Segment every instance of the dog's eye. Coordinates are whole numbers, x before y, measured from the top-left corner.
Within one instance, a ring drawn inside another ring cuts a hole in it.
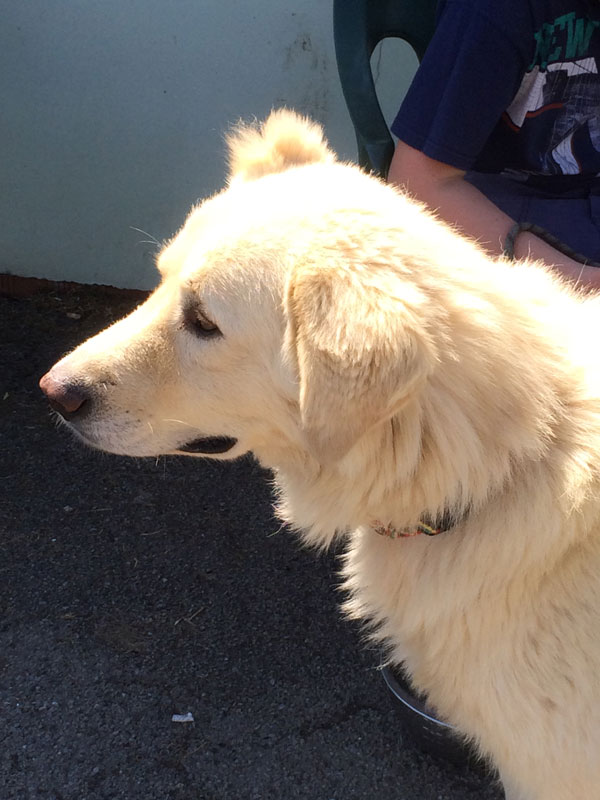
[[[186,311],[184,318],[184,326],[187,330],[200,338],[209,338],[223,335],[218,326],[209,319],[201,312],[197,309],[190,309]]]

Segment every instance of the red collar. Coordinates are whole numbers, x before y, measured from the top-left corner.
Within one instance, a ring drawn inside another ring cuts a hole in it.
[[[372,530],[379,535],[392,539],[403,538],[408,538],[424,534],[428,536],[434,536],[448,531],[451,526],[445,527],[435,527],[423,521],[419,522],[415,529],[407,530],[399,530],[390,524],[384,526],[380,521],[376,520],[371,523]]]

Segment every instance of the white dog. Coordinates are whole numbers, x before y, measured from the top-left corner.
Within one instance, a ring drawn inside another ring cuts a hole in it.
[[[193,209],[183,228],[158,256],[162,284],[141,307],[64,358],[40,382],[53,405],[80,438],[96,448],[137,456],[186,452],[230,460],[250,450],[276,473],[280,515],[300,530],[308,543],[326,547],[336,535],[348,537],[345,564],[346,612],[371,622],[373,635],[388,644],[392,661],[403,662],[417,688],[497,766],[509,796],[526,800],[593,800],[600,792],[600,304],[579,295],[538,265],[496,261],[396,190],[334,159],[318,127],[288,112],[274,112],[262,127],[240,129],[229,137],[231,172],[227,189]]]

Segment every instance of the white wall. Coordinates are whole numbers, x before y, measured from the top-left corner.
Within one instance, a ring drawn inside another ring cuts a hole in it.
[[[322,122],[333,146],[344,158],[355,158],[354,136],[339,87],[333,47],[331,4],[325,0],[4,0],[0,38],[0,271],[20,275],[145,288],[155,285],[153,246],[141,242],[148,237],[131,228],[141,228],[160,240],[173,235],[194,201],[221,188],[223,181],[223,131],[238,119],[264,118],[272,107],[287,105]],[[394,47],[393,68],[382,80],[384,104],[392,115],[414,70],[414,56]]]

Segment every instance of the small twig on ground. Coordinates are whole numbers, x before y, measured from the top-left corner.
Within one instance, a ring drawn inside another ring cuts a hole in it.
[[[188,616],[183,616],[176,620],[174,624],[174,627],[181,623],[181,622],[185,622],[195,627],[192,620],[203,611],[205,607],[203,606],[198,608],[195,612]]]

